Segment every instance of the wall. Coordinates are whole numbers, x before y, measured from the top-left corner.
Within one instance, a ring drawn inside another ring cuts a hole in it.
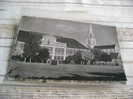
[[[94,23],[107,25],[116,26],[118,31],[118,36],[121,49],[122,58],[124,62],[124,66],[126,73],[127,76],[133,76],[133,66],[132,68],[133,63],[133,59],[132,55],[133,49],[133,35],[132,31],[133,25],[133,12],[132,14],[133,6],[133,1],[131,0],[68,0],[70,1],[64,0],[44,0],[46,1],[40,0],[1,0],[0,3],[0,65],[1,63],[0,67],[0,79],[2,79],[6,72],[8,56],[14,33],[15,27],[18,23],[20,20],[21,16],[27,15],[30,16],[42,17],[59,18],[63,19],[79,21],[84,22]]]

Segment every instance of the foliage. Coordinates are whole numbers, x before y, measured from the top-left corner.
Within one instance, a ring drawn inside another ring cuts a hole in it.
[[[49,57],[49,50],[47,48],[43,48],[39,50],[38,55],[38,56],[41,61],[42,62],[46,62]]]
[[[97,59],[101,58],[102,52],[100,49],[94,48],[92,51],[92,52],[94,56],[94,57],[92,58]]]
[[[26,57],[30,57],[30,59],[31,59],[36,56],[40,48],[40,46],[39,46],[41,42],[40,41],[41,37],[39,35],[31,33],[29,33],[28,39],[25,40],[24,51],[24,56]]]
[[[78,51],[74,54],[73,59],[76,64],[81,64],[82,58],[82,56],[81,51]]]
[[[108,61],[112,61],[111,55],[106,54],[108,53],[103,52],[101,56],[101,59],[99,60],[107,62]]]
[[[65,63],[68,64],[72,62],[73,58],[73,56],[67,56],[65,60]]]
[[[65,60],[65,63],[68,63],[66,64],[70,63],[81,64],[82,59],[82,55],[80,51],[77,51],[74,55],[70,56],[67,56]]]
[[[82,64],[86,65],[87,64],[89,60],[91,60],[93,56],[92,57],[92,53],[86,52],[86,53],[79,51],[77,51],[74,55],[66,57],[65,63],[69,64],[68,63]]]
[[[94,55],[94,56],[93,60],[96,61],[103,61],[107,62],[108,61],[112,61],[112,59],[111,55],[107,55],[109,54],[102,51],[99,49],[95,49],[97,48],[93,49],[93,51],[92,51]]]

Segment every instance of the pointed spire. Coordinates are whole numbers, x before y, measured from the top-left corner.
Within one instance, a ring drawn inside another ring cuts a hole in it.
[[[92,28],[92,24],[90,24],[89,27],[89,33],[92,34],[93,32]]]
[[[88,42],[87,46],[92,48],[96,45],[96,41],[94,33],[93,32],[93,28],[91,23],[89,26],[89,35],[88,40],[87,44]]]

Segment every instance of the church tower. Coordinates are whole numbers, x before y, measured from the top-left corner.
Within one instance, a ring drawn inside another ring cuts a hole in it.
[[[93,48],[96,44],[96,40],[95,36],[93,32],[93,28],[91,23],[89,26],[89,34],[87,40],[87,47],[89,48]]]

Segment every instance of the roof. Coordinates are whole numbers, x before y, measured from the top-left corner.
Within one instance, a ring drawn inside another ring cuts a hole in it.
[[[94,48],[104,49],[108,49],[115,48],[115,44],[111,44],[113,45],[108,45],[96,46]]]
[[[42,34],[37,32],[27,31],[20,30],[17,36],[17,40],[22,42],[26,42],[27,40],[32,39],[38,40],[42,38]],[[33,39],[33,37],[34,37],[34,38]]]
[[[66,43],[68,48],[74,48],[85,49],[89,49],[86,47],[76,40],[72,38],[68,38],[60,36],[53,35],[57,38],[56,39],[57,42]],[[20,41],[25,42],[28,40],[29,40],[30,37],[31,39],[30,34],[34,34],[35,39],[37,40],[41,39],[42,35],[50,35],[45,33],[46,34],[44,34],[36,32],[26,31],[20,31],[17,39]]]
[[[56,36],[56,40],[57,42],[66,43],[68,48],[74,48],[85,49],[89,49],[83,45],[76,40],[71,38],[67,38],[58,36]]]

